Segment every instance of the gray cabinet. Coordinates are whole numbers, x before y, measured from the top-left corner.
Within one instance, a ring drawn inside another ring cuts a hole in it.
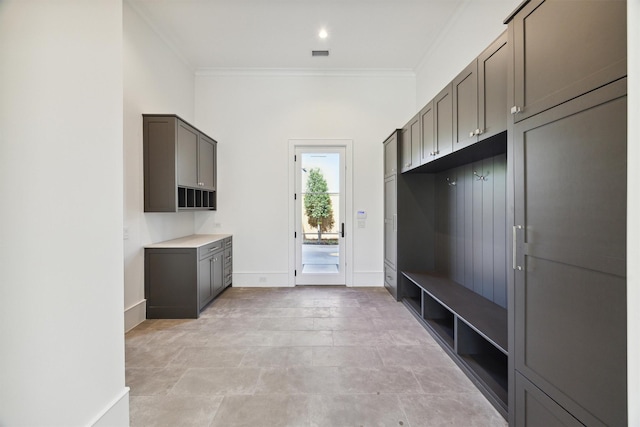
[[[454,150],[458,150],[507,130],[507,70],[508,52],[506,47],[507,43],[507,33],[505,32],[495,41],[476,59],[470,64],[454,79],[452,84],[453,96],[453,132]]]
[[[434,159],[440,158],[452,152],[453,150],[453,106],[452,85],[448,84],[433,100],[434,116],[434,141],[435,146]]]
[[[417,114],[408,122],[402,130],[401,137],[400,151],[401,161],[401,172],[406,172],[420,166],[421,153],[420,128],[419,116]]]
[[[507,84],[508,78],[508,64],[509,54],[507,40],[509,35],[505,32],[480,54],[477,60],[478,64],[478,140],[488,139],[507,130],[508,104]]]
[[[477,141],[480,131],[478,121],[478,62],[475,58],[453,81],[452,85],[453,93],[453,136],[455,151]]]
[[[232,272],[233,258],[232,251],[233,253],[232,246],[232,239],[233,238],[229,237],[225,239],[224,246],[225,247],[224,252],[224,258],[223,281],[223,286],[226,287],[232,284]]]
[[[421,155],[421,164],[424,164],[434,159],[437,149],[435,142],[434,125],[434,117],[433,102],[429,102],[426,106],[421,109],[419,113],[421,135],[421,146],[422,150]]]
[[[398,171],[398,137],[395,131],[388,140],[384,144],[384,177],[386,178],[393,175],[396,175]]]
[[[143,115],[144,182],[144,212],[175,212],[179,210],[216,210],[216,158],[217,142],[175,115]]]
[[[512,112],[516,114],[515,121],[519,121],[625,76],[626,72],[626,0],[599,1],[595,0],[577,2],[554,0],[534,0],[527,3],[512,16],[507,19],[513,44],[514,64],[514,95]]]
[[[384,141],[384,161],[385,167],[384,192],[384,285],[396,299],[397,293],[396,279],[397,239],[397,177],[398,143],[398,138],[401,131],[395,131],[388,139]]]
[[[512,150],[514,180],[512,253],[513,273],[509,275],[510,303],[509,319],[513,332],[513,386],[511,422],[515,425],[627,425],[626,207],[627,117],[626,94],[626,2],[617,0],[576,2],[534,0],[524,4],[508,20],[513,67],[509,76],[510,99],[514,104],[509,126],[509,146]]]
[[[396,267],[397,241],[397,231],[396,224],[397,218],[396,195],[396,176],[390,176],[385,179],[384,186],[384,262],[395,271]]]
[[[197,318],[201,310],[232,283],[232,237],[227,235],[195,235],[145,246],[145,297],[147,301],[147,318]]]
[[[224,253],[224,243],[218,242],[212,246],[199,250],[200,255],[198,283],[199,305],[199,310],[201,310],[222,290],[224,283],[223,275]]]
[[[514,161],[515,218],[514,243],[515,281],[514,285],[515,369],[579,420],[587,425],[626,425],[626,90],[625,78],[515,124],[513,133]]]
[[[515,384],[516,407],[520,408],[517,414],[516,425],[532,427],[580,427],[585,426],[577,420],[533,384],[520,374],[516,373]]]

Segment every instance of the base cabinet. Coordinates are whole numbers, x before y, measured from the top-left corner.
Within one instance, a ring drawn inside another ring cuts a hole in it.
[[[145,250],[145,297],[147,301],[147,318],[197,318],[203,309],[228,286],[232,285],[232,237],[227,235],[195,235],[147,246]]]
[[[560,406],[524,377],[516,372],[515,384],[516,404],[516,425],[532,427],[555,427],[584,426]]]

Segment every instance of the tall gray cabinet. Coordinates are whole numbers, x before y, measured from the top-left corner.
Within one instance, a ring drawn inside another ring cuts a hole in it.
[[[511,299],[509,312],[513,333],[512,383],[513,387],[511,421],[513,425],[626,425],[627,404],[626,383],[626,1],[588,1],[576,2],[535,0],[526,3],[508,19],[513,65],[509,80],[511,107],[510,138],[513,166],[513,206]]]

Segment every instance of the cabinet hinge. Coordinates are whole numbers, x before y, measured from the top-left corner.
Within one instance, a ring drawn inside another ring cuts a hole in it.
[[[294,276],[297,276],[297,270],[294,270]]]
[[[294,200],[297,200],[297,193],[294,193]]]
[[[297,238],[297,232],[294,231],[294,238]]]
[[[297,160],[297,156],[295,154],[294,156],[294,162],[298,161]]]

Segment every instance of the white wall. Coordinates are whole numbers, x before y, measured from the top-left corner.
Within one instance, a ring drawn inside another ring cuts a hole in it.
[[[627,243],[628,247],[627,260],[628,275],[627,280],[628,350],[628,380],[629,426],[640,426],[640,359],[640,298],[640,233],[640,194],[638,190],[640,186],[640,123],[637,119],[640,115],[640,28],[638,24],[640,20],[640,0],[628,0],[627,28],[628,32],[628,115],[628,190]]]
[[[145,320],[146,315],[144,293],[144,245],[191,234],[194,232],[194,213],[143,213],[143,160],[142,113],[169,113],[176,114],[195,125],[194,119],[194,73],[152,29],[125,0],[123,7],[123,63],[124,97],[124,224],[130,237],[124,241],[125,319],[126,331]]]
[[[97,424],[128,425],[128,395],[124,375],[122,231],[122,0],[6,1],[0,3],[0,251],[0,426],[75,426]]]
[[[289,240],[293,230],[289,230],[288,193],[288,148],[288,139],[353,139],[353,160],[354,174],[353,195],[354,209],[368,211],[367,228],[354,230],[353,267],[355,285],[383,285],[382,269],[383,215],[382,142],[415,108],[415,80],[413,75],[337,74],[333,73],[321,74],[288,72],[241,73],[201,73],[196,76],[196,118],[200,128],[218,140],[218,210],[215,215],[197,213],[196,230],[201,233],[224,232],[234,234],[234,286],[257,286],[259,275],[267,278],[266,286],[287,286]]]
[[[482,1],[466,0],[457,11],[435,44],[427,53],[417,68],[416,77],[416,100],[418,108],[424,106],[450,82],[475,58],[497,38],[508,27],[501,22],[521,3],[521,0],[500,0]]]

